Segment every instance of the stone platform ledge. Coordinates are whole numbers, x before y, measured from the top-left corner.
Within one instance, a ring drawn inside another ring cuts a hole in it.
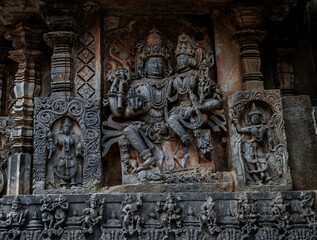
[[[102,239],[107,240],[136,239],[147,239],[151,240],[164,239],[201,240],[206,239],[229,240],[254,239],[292,239],[296,240],[313,239],[317,234],[316,214],[314,205],[315,193],[311,191],[300,192],[292,191],[285,191],[281,192],[231,192],[203,193],[197,192],[125,194],[40,195],[20,196],[4,196],[1,202],[0,239],[68,239],[77,240]],[[94,217],[99,219],[92,225],[91,231],[87,230],[88,225],[84,223],[92,209],[90,204],[93,200],[97,213]],[[45,230],[44,225],[44,220],[48,215],[52,216],[53,225],[59,222],[56,232],[52,227]],[[26,218],[18,224],[7,220],[20,214]],[[51,201],[54,206],[45,212],[43,205]],[[133,227],[128,225],[129,220],[133,219]],[[13,205],[18,206],[18,210],[12,210]],[[127,229],[131,230],[131,236]],[[127,209],[131,210],[128,214]]]
[[[129,184],[109,187],[101,188],[98,192],[105,193],[140,193],[138,192],[147,193],[174,192],[233,192],[235,189],[234,177],[233,172],[219,172],[214,175],[218,177],[213,178],[210,182],[206,183],[197,182],[189,183],[170,183],[158,182],[139,184]]]

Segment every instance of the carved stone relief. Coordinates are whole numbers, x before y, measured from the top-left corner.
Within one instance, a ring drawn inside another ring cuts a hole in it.
[[[94,187],[101,181],[101,166],[99,140],[100,133],[99,126],[100,122],[99,113],[99,100],[85,100],[78,98],[67,98],[63,99],[45,98],[37,98],[35,105],[35,116],[34,149],[35,147],[33,166],[33,190],[56,189],[63,189],[83,187],[89,189]]]
[[[118,30],[114,35],[120,37],[116,38],[109,34],[110,39],[106,47],[105,66],[108,80],[105,84],[107,91],[107,97],[104,102],[106,107],[111,113],[103,123],[103,157],[107,159],[107,155],[113,144],[117,143],[120,150],[122,177],[122,182],[126,184],[146,182],[167,182],[171,174],[177,175],[187,171],[195,170],[202,166],[212,172],[216,172],[214,161],[224,161],[214,149],[226,132],[226,122],[222,105],[222,95],[212,73],[214,65],[214,56],[208,34],[201,32],[203,39],[197,40],[184,32],[199,31],[188,23],[174,22],[183,31],[177,35],[164,30],[175,40],[171,41],[159,30],[150,26],[145,27],[150,29],[143,38],[139,38],[144,29],[139,29],[139,19],[130,22],[126,28]],[[127,41],[125,36],[130,35],[133,40]]]
[[[75,95],[87,99],[92,98],[99,99],[101,86],[100,79],[100,46],[100,27],[97,15],[98,15],[99,6],[91,5],[87,5],[81,5],[77,11],[78,33],[78,40],[76,46],[77,57],[76,62],[76,74],[74,82],[75,84]]]
[[[282,189],[287,189],[291,188],[291,182],[288,161],[288,156],[282,112],[282,104],[279,90],[267,90],[258,92],[252,91],[238,92],[232,97],[231,116],[231,144],[233,160],[233,165],[237,175],[238,184],[240,189],[247,187],[255,188]]]
[[[11,146],[13,145],[13,143],[11,133],[13,125],[13,120],[9,117],[0,117],[0,195],[5,194],[6,186],[7,182],[8,162],[9,159],[13,153]]]
[[[97,239],[115,240],[122,239],[147,239],[151,240],[166,239],[198,240],[215,239],[222,240],[226,239],[231,240],[253,239],[258,240],[274,240],[278,239],[297,240],[315,239],[317,233],[316,212],[314,207],[314,192],[267,192],[265,193],[212,193],[208,196],[204,193],[191,194],[187,193],[146,194],[140,195],[135,194],[127,195],[122,194],[112,195],[60,195],[26,196],[19,197],[11,196],[5,196],[1,204],[0,217],[0,238],[5,240],[12,239],[65,239],[70,240]]]

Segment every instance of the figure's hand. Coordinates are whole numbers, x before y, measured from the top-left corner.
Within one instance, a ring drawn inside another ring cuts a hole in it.
[[[161,122],[157,123],[156,123],[154,127],[154,131],[162,135],[166,135],[168,132],[168,127],[165,123]]]
[[[133,110],[136,111],[140,110],[143,106],[144,105],[143,103],[143,99],[142,95],[136,93],[135,88],[131,88],[128,93],[128,97]]]

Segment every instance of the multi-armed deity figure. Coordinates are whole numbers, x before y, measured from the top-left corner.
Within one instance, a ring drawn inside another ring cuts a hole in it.
[[[80,167],[78,163],[78,157],[82,154],[82,150],[83,146],[81,142],[80,137],[76,134],[72,132],[72,124],[69,118],[65,118],[61,128],[61,132],[57,134],[53,137],[51,132],[48,134],[49,152],[48,159],[51,159],[57,147],[58,153],[54,163],[54,172],[56,176],[60,179],[60,186],[65,189],[68,183],[72,188],[78,186],[78,176],[80,173]]]
[[[169,116],[167,121],[169,126],[178,136],[185,147],[185,151],[189,151],[187,148],[190,142],[190,138],[186,130],[187,129],[197,130],[199,128],[205,123],[209,116],[203,116],[203,112],[211,114],[210,111],[217,108],[220,104],[220,95],[215,96],[215,91],[218,95],[217,86],[209,76],[206,62],[209,58],[209,56],[204,56],[204,63],[202,63],[203,55],[202,49],[198,48],[197,44],[187,35],[183,33],[183,34],[179,36],[175,55],[177,59],[177,71],[178,73],[173,80],[173,91],[177,93],[173,98],[177,100],[177,104],[172,104],[174,105],[169,113]],[[214,92],[214,96],[211,96],[212,89]],[[195,136],[200,136],[197,132]],[[210,146],[205,146],[205,148],[210,148]]]
[[[123,233],[132,235],[136,232],[141,233],[142,228],[141,223],[142,225],[142,220],[140,215],[138,213],[139,208],[143,205],[142,198],[142,194],[139,194],[136,202],[133,202],[131,195],[126,195],[125,200],[122,204],[122,217]]]
[[[87,201],[87,203],[89,206],[89,207],[84,209],[83,214],[84,212],[83,221],[83,226],[84,232],[94,233],[93,232],[93,227],[100,222],[101,222],[103,215],[105,199],[102,200],[102,202],[99,202],[95,194],[92,194],[91,198]]]
[[[210,152],[212,148],[209,134],[199,132],[208,123],[207,129],[210,133],[212,122],[210,117],[215,115],[212,111],[218,108],[221,102],[218,86],[209,76],[209,67],[212,63],[212,54],[210,48],[202,49],[187,34],[179,35],[175,56],[172,51],[172,45],[158,30],[154,29],[148,33],[145,40],[138,43],[135,58],[136,71],[141,78],[136,79],[127,71],[127,67],[115,69],[108,74],[108,78],[112,83],[108,95],[108,103],[112,113],[111,118],[105,123],[108,127],[117,129],[119,131],[105,131],[105,138],[117,137],[116,141],[112,139],[107,142],[104,155],[109,151],[111,144],[122,141],[119,136],[124,136],[125,141],[138,152],[138,164],[134,164],[130,173],[138,173],[144,170],[152,170],[147,172],[147,180],[159,181],[163,178],[161,173],[173,171],[178,168],[185,169],[191,167],[198,167],[199,157],[195,155],[194,164],[187,164],[190,154],[190,135],[196,138],[198,151],[205,153]],[[129,160],[122,155],[124,166]],[[173,64],[177,58],[177,71]],[[172,144],[180,141],[182,146]],[[122,152],[130,152],[121,148]],[[129,172],[124,169],[125,175]],[[199,152],[194,150],[193,154]],[[179,155],[180,151],[184,153]]]
[[[158,30],[153,29],[148,35],[145,41],[139,44],[136,59],[136,68],[142,79],[132,81],[129,85],[127,93],[125,97],[127,99],[123,107],[120,100],[122,94],[120,91],[119,81],[114,81],[108,94],[111,111],[115,117],[122,117],[133,120],[124,130],[123,133],[128,141],[137,151],[144,162],[139,168],[135,169],[135,173],[145,169],[150,165],[154,164],[157,160],[154,156],[153,152],[154,146],[152,142],[154,135],[154,130],[163,134],[168,128],[164,123],[164,111],[168,103],[168,93],[171,79],[167,78],[172,72],[171,59],[171,48]],[[113,86],[117,84],[119,86]]]
[[[251,109],[249,113],[250,126],[241,127],[238,123],[236,124],[238,132],[250,135],[250,138],[246,140],[242,146],[243,157],[245,161],[246,171],[250,177],[248,180],[255,182],[258,184],[269,183],[272,179],[272,169],[270,172],[270,167],[268,163],[268,159],[270,155],[270,152],[276,144],[273,132],[270,126],[262,123],[262,119],[263,115],[261,111],[257,107],[254,102]]]

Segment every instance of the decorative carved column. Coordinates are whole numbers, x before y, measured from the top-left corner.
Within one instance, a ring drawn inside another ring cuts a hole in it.
[[[75,33],[75,19],[74,17],[75,5],[69,4],[47,4],[42,7],[41,10],[48,25],[50,32],[44,34],[44,39],[49,46],[53,49],[53,54],[51,60],[51,75],[52,83],[51,81],[52,96],[60,97],[67,96],[73,96],[74,67],[74,56],[73,52],[75,41],[77,36]]]
[[[291,60],[294,54],[294,49],[292,48],[276,48],[277,57],[276,61],[276,75],[282,95],[295,95],[295,79],[293,65],[291,62]]]
[[[262,8],[255,6],[238,6],[238,7],[232,7],[234,20],[237,26],[240,30],[235,33],[234,35],[239,42],[240,46],[240,59],[243,73],[242,76],[243,85],[245,90],[260,90],[264,89],[262,80],[261,65],[261,55],[258,47],[259,43],[263,41],[266,35],[265,31],[257,30],[262,21]]]
[[[9,57],[18,63],[18,70],[15,76],[15,84],[14,89],[16,101],[13,107],[13,113],[14,127],[12,132],[13,142],[12,150],[15,152],[9,161],[8,194],[26,194],[30,193],[31,162],[33,147],[32,143],[33,127],[34,97],[38,96],[40,92],[40,82],[39,57],[42,53],[38,49],[43,31],[42,29],[36,29],[27,27],[22,24],[19,24],[11,28],[7,28],[5,37],[12,42],[12,46],[16,49],[9,52],[10,56]]]

